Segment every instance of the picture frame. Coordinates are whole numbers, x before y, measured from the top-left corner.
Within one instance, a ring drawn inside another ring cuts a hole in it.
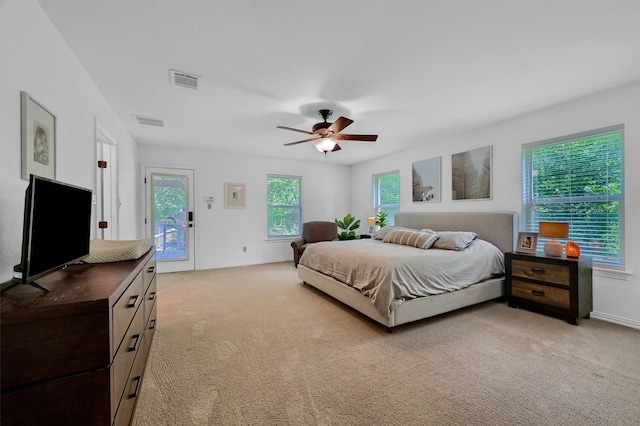
[[[49,110],[25,91],[21,91],[21,132],[22,156],[21,179],[28,180],[31,174],[52,179],[56,178],[56,115]]]
[[[412,163],[412,198],[414,203],[434,203],[441,202],[441,156]]]
[[[535,254],[537,250],[538,240],[538,233],[534,232],[519,232],[518,235],[516,252],[520,253],[524,253]]]
[[[224,182],[224,208],[229,209],[244,209],[246,205],[246,185],[243,183],[232,183]]]
[[[452,157],[452,200],[488,200],[492,199],[492,147],[491,145],[451,155]]]

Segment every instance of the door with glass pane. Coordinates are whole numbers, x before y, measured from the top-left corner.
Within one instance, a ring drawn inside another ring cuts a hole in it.
[[[195,269],[194,254],[193,178],[193,170],[150,167],[146,167],[145,174],[146,215],[145,220],[147,235],[152,238],[156,247],[157,267],[159,272],[173,272]]]

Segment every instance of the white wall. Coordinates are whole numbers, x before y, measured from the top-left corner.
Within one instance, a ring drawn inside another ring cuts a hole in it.
[[[195,212],[196,269],[204,269],[281,261],[293,259],[290,240],[275,242],[266,240],[267,226],[267,174],[274,174],[302,176],[303,191],[304,221],[323,220],[333,221],[337,217],[343,217],[348,212],[350,188],[348,167],[319,162],[301,162],[214,151],[175,149],[141,146],[139,155],[142,164],[179,167],[195,170]],[[223,192],[224,182],[246,183],[246,209],[224,209]],[[214,196],[213,209],[209,210],[203,199],[208,196]],[[245,245],[248,252],[241,252]]]
[[[640,278],[638,274],[638,262],[640,258],[640,245],[633,243],[640,230],[640,187],[637,183],[640,179],[640,83],[636,83],[483,128],[437,140],[425,140],[422,146],[379,159],[355,165],[351,169],[352,195],[351,211],[360,218],[371,214],[371,175],[394,170],[401,170],[401,211],[516,211],[521,212],[521,198],[520,157],[522,144],[580,132],[621,123],[625,123],[625,169],[626,273],[610,273],[605,270],[594,270],[594,311],[592,316],[640,328]],[[487,145],[493,145],[493,199],[485,201],[451,201],[451,155]],[[412,203],[411,166],[413,162],[432,158],[442,156],[442,202],[433,204]]]
[[[21,233],[26,181],[21,179],[21,155],[20,92],[24,90],[44,105],[57,116],[57,180],[95,189],[95,120],[118,142],[120,170],[124,173],[121,179],[134,182],[136,178],[137,148],[130,135],[124,128],[109,105],[37,3],[32,0],[0,2],[0,113],[1,118],[0,137],[0,283],[12,277],[13,266],[20,262]],[[125,239],[137,238],[139,229],[138,222],[137,185],[125,184],[121,188],[120,238]],[[53,241],[52,248],[61,243]],[[50,206],[57,209],[63,206]]]

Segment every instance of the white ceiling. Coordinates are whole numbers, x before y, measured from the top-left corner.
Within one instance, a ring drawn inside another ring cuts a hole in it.
[[[139,144],[208,148],[286,158],[353,164],[448,135],[530,112],[640,79],[640,0],[619,1],[455,0],[440,1],[212,0],[38,0],[44,10]],[[328,154],[326,159],[309,142],[284,148],[283,143],[304,139],[307,135],[275,128],[280,125],[308,130],[321,119],[315,112],[323,106],[334,110],[333,120],[341,115],[355,120],[343,133],[378,133],[377,143],[341,141],[342,151]],[[201,76],[198,91],[170,85],[170,68]],[[135,115],[165,120],[166,127],[142,126],[135,121]]]

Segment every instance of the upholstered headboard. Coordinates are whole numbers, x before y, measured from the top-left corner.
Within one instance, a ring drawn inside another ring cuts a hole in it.
[[[407,212],[395,214],[395,226],[399,226],[416,229],[428,228],[437,231],[471,231],[477,233],[479,238],[490,242],[505,252],[514,251],[518,234],[518,213],[514,212]]]

